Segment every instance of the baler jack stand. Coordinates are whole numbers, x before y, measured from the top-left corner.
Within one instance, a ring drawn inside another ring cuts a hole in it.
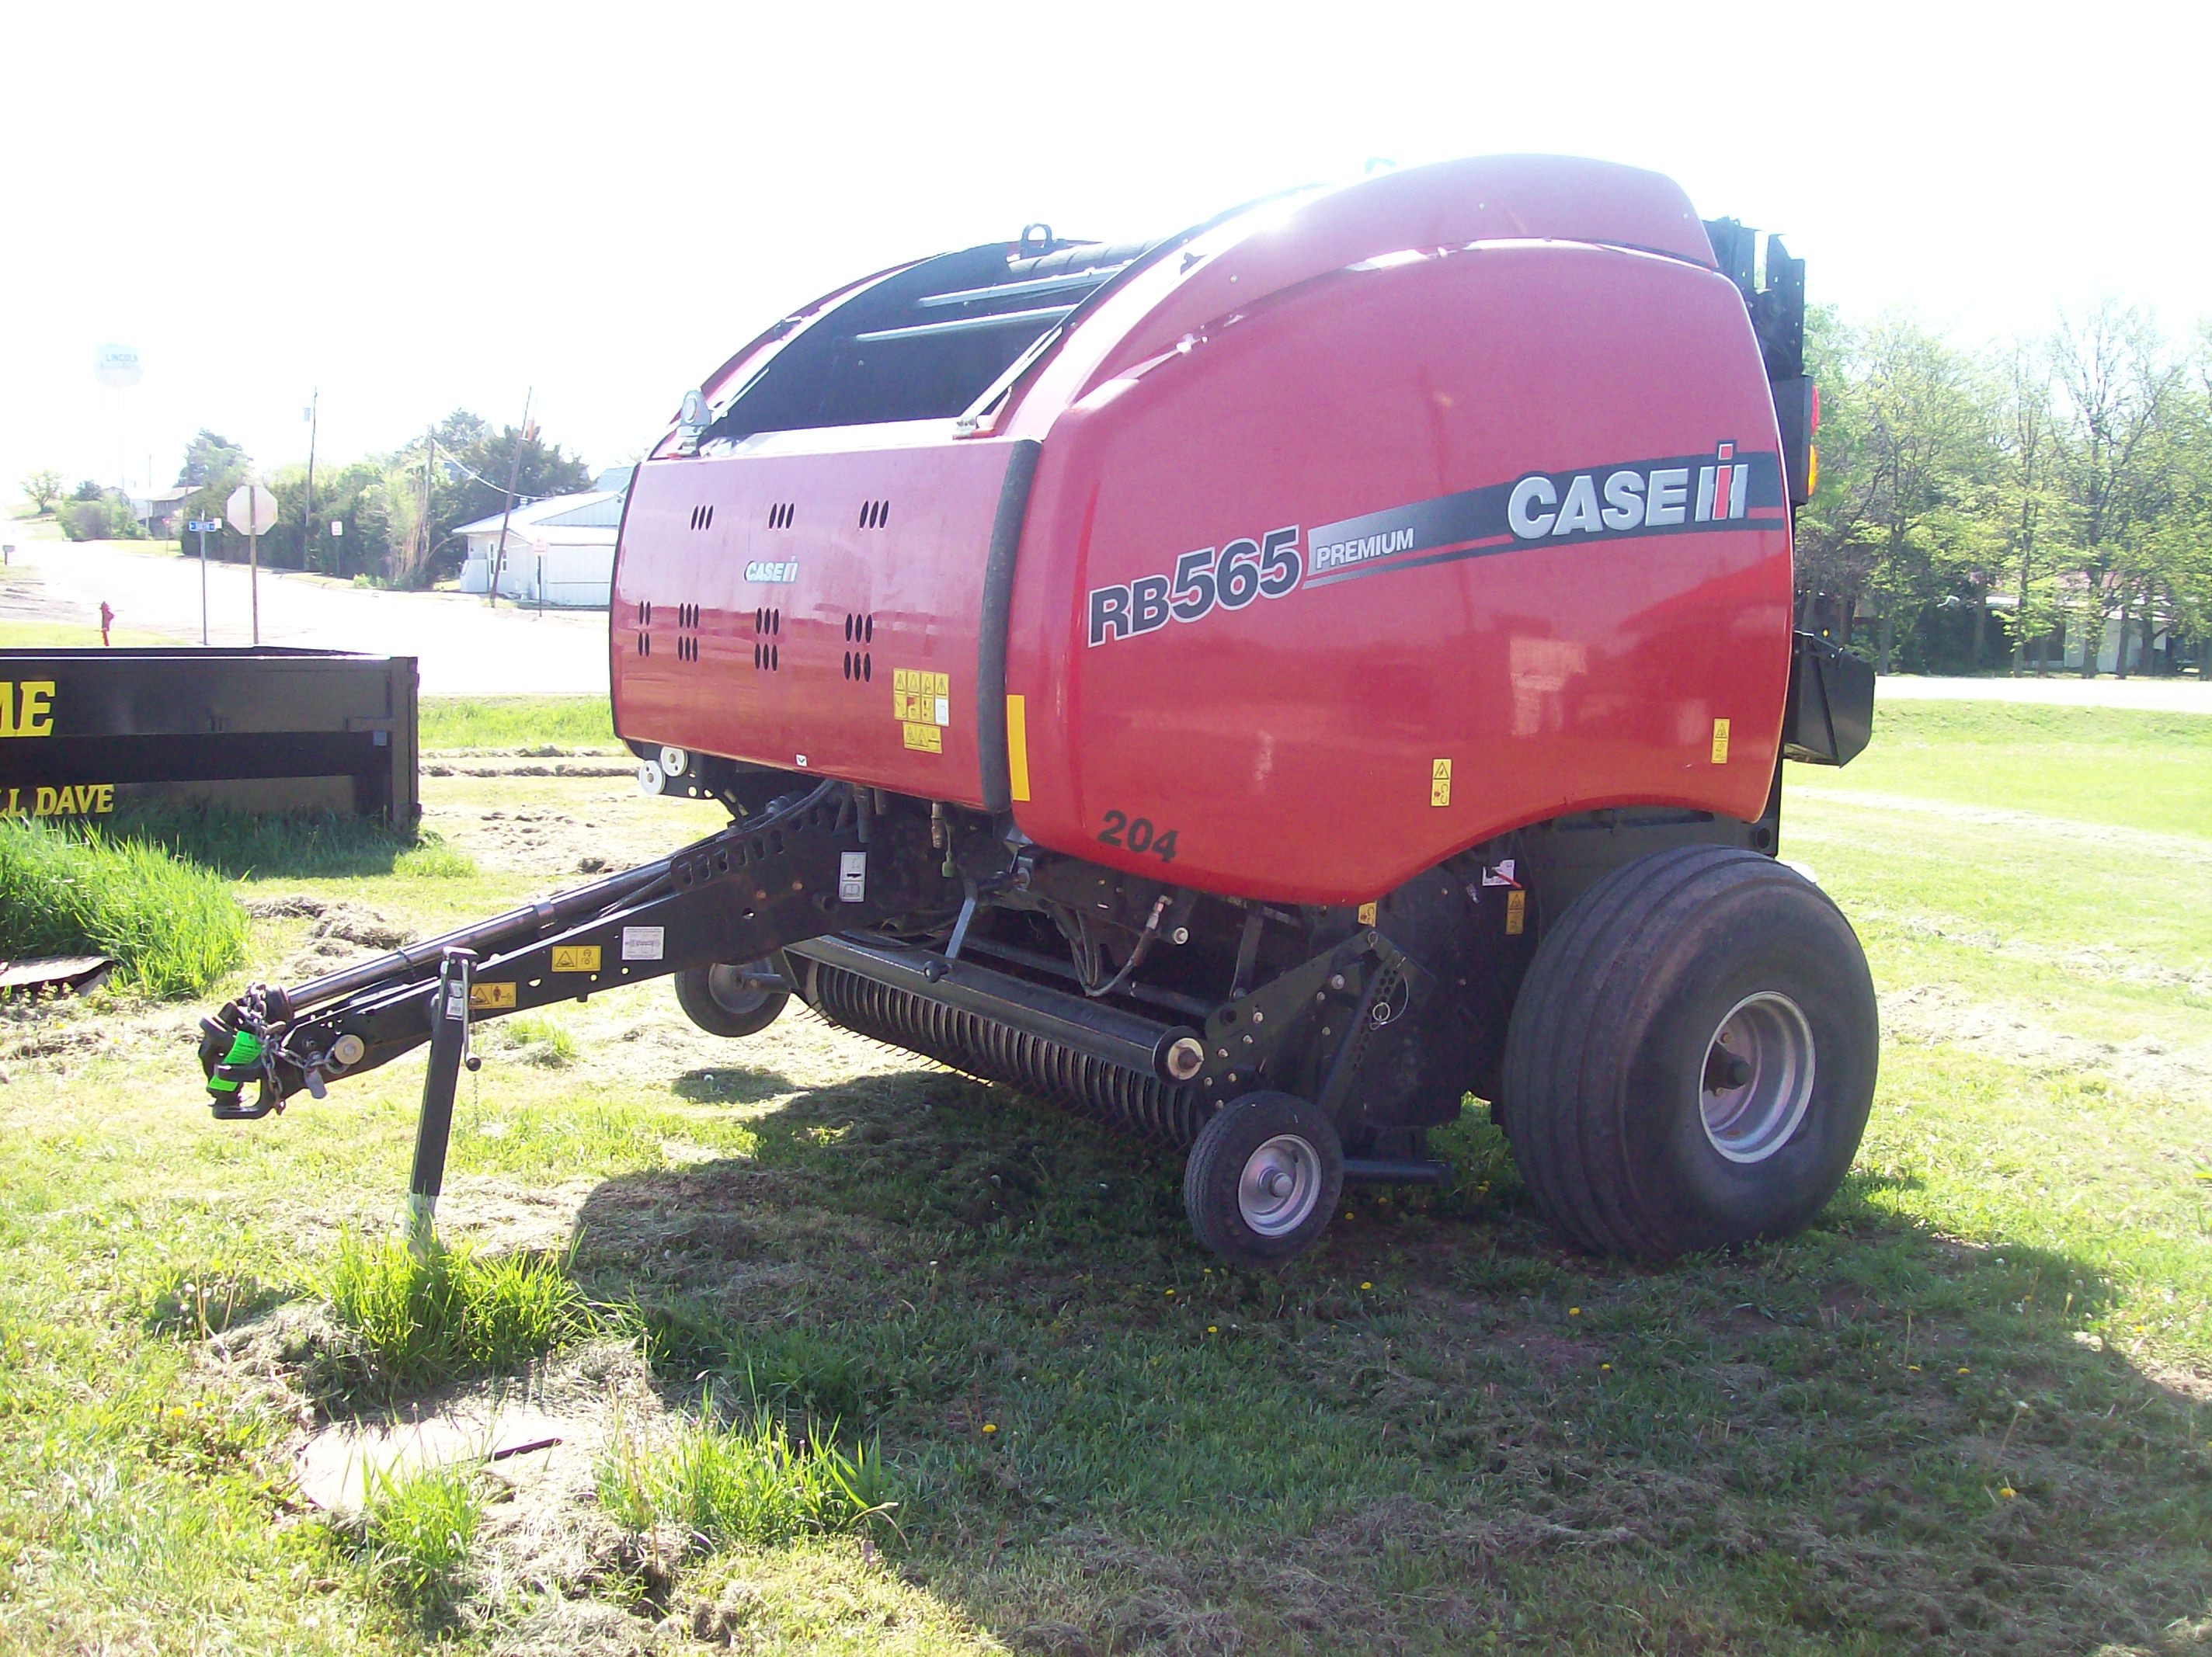
[[[468,1025],[474,954],[466,949],[453,947],[443,951],[436,994],[431,1009],[429,1051],[405,1215],[408,1242],[418,1259],[427,1259],[434,1243],[435,1206],[441,1191],[459,1077],[468,1041]]]

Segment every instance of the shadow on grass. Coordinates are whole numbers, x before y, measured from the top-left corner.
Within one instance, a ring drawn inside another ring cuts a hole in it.
[[[1445,1193],[1361,1192],[1316,1250],[1277,1275],[1220,1269],[1192,1242],[1180,1211],[1177,1160],[956,1077],[920,1071],[808,1092],[757,1120],[755,1156],[610,1179],[586,1200],[574,1241],[577,1278],[595,1299],[635,1306],[645,1352],[672,1402],[696,1401],[702,1380],[776,1408],[880,1436],[910,1492],[901,1511],[910,1575],[997,1636],[1030,1648],[1334,1650],[1620,1649],[1632,1630],[1655,1648],[1746,1651],[1839,1641],[1974,1652],[2161,1647],[2169,1623],[2203,1615],[2212,1485],[2202,1398],[2147,1373],[2097,1333],[2118,1294],[2093,1260],[2061,1251],[1949,1240],[1896,1210],[1912,1180],[1857,1175],[1812,1232],[1792,1241],[1652,1271],[1563,1251],[1528,1210],[1501,1137],[1473,1120],[1447,1135],[1462,1174]]]

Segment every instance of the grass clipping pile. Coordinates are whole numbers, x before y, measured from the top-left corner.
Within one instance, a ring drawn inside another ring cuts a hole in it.
[[[13,959],[97,952],[118,962],[118,980],[125,986],[160,999],[198,993],[245,962],[249,920],[220,875],[190,864],[148,841],[109,838],[95,829],[70,832],[36,822],[0,819],[0,957]]]

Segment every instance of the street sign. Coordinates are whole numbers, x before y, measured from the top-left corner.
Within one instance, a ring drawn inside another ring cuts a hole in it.
[[[343,537],[344,526],[343,519],[333,519],[329,521],[329,533],[334,537]]]
[[[273,494],[262,484],[242,484],[228,496],[224,514],[233,529],[242,535],[255,536],[275,526],[278,505]]]
[[[216,519],[193,519],[188,521],[185,526],[188,532],[203,533],[218,531],[222,526],[221,521]]]

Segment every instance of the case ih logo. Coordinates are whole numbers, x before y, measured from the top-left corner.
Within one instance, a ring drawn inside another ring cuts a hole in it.
[[[1577,534],[1591,535],[1744,519],[1750,503],[1750,461],[1736,461],[1735,444],[1718,444],[1713,463],[1695,467],[1695,500],[1691,500],[1692,467],[1667,464],[1627,466],[1604,473],[1583,472],[1566,476],[1532,474],[1515,483],[1507,501],[1507,522],[1512,534],[1522,541]]]

